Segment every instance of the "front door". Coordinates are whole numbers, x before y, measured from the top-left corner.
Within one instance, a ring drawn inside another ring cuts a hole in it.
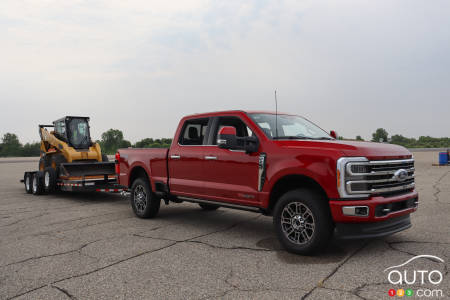
[[[237,136],[242,137],[254,134],[241,119],[234,116],[229,117],[219,117],[213,128],[213,133],[212,146],[205,148],[205,152],[204,159],[205,159],[204,170],[205,177],[204,188],[208,199],[227,202],[244,205],[254,205],[258,204],[258,171],[259,153],[246,154],[244,151],[222,149],[217,146],[217,132],[224,126],[232,126],[236,128]]]

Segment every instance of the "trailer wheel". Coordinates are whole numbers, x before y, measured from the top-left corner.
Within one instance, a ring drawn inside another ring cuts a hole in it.
[[[161,200],[154,195],[149,184],[148,180],[145,178],[138,178],[132,183],[131,194],[131,205],[136,216],[143,218],[153,218],[158,214],[160,207]]]
[[[44,193],[43,177],[43,173],[42,171],[38,171],[34,173],[32,179],[32,193],[35,195],[40,195]]]
[[[106,154],[102,154],[102,162],[109,162],[108,156]]]
[[[43,173],[44,192],[49,193],[53,192],[56,188],[56,179],[57,175],[56,174],[56,170],[51,167],[46,167]]]
[[[32,192],[32,177],[33,177],[31,173],[26,172],[24,176],[24,184],[26,193],[31,194]]]

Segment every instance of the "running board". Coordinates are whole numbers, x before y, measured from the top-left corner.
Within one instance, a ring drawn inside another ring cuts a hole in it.
[[[264,213],[264,212],[261,208],[253,206],[247,206],[228,203],[216,201],[208,200],[193,198],[181,196],[177,196],[178,199],[188,202],[195,203],[202,203],[206,204],[217,205],[221,207],[223,207],[242,210],[247,211],[260,213]]]

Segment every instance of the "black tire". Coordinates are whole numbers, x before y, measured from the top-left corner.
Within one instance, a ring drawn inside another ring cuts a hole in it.
[[[102,154],[102,162],[109,162],[108,156],[106,154]]]
[[[24,176],[24,184],[26,193],[31,194],[32,192],[32,174],[27,172]]]
[[[44,193],[43,176],[43,171],[38,171],[34,173],[32,179],[32,193],[35,195],[40,195]]]
[[[56,170],[51,167],[46,167],[43,174],[43,180],[44,190],[46,193],[50,193],[56,190],[56,185],[57,177]]]
[[[211,211],[216,210],[220,207],[219,205],[207,204],[203,203],[199,203],[199,205],[203,210],[207,211]]]
[[[285,247],[288,252],[305,255],[315,254],[325,248],[332,236],[333,230],[333,225],[331,215],[327,201],[317,192],[303,188],[290,191],[281,196],[274,207],[273,221],[275,232],[281,244]]]
[[[145,178],[137,178],[133,183],[131,189],[131,205],[136,216],[143,218],[153,218],[158,214],[160,207],[161,200],[155,196],[152,192],[151,188],[147,179]]]

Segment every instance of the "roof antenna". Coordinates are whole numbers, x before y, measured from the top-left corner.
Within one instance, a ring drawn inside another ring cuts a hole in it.
[[[277,110],[278,112],[277,107],[277,92],[275,89],[275,99],[276,111],[275,109],[276,114],[276,118],[275,119],[276,123],[275,126],[276,124],[275,132],[277,139],[278,137],[278,129],[277,120],[278,114]]]

